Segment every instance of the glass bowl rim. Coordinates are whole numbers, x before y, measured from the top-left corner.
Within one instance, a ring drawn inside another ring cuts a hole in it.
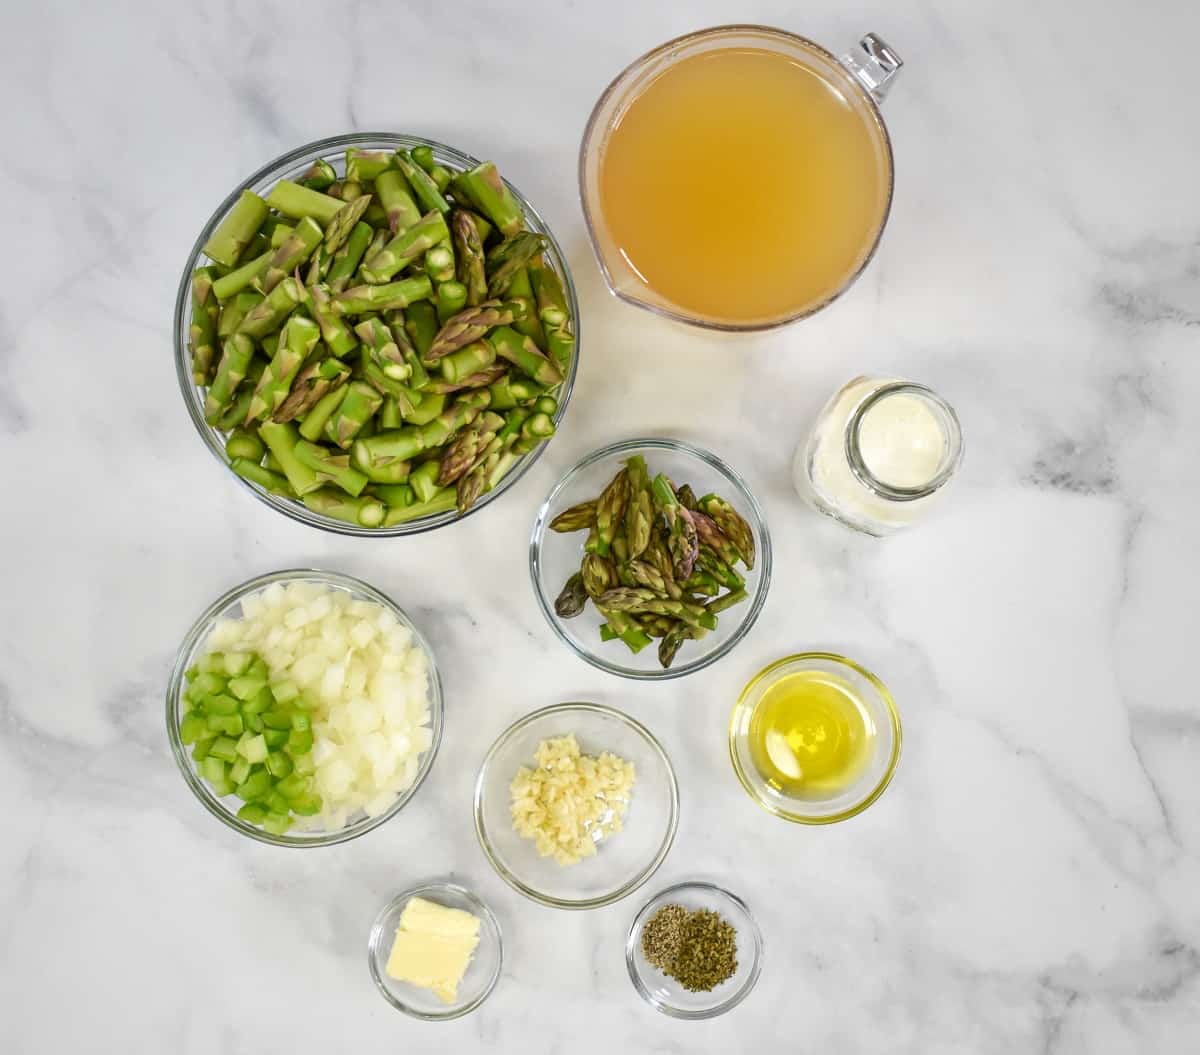
[[[839,653],[823,651],[807,651],[789,655],[776,660],[761,669],[744,686],[733,708],[728,728],[728,744],[732,766],[742,786],[756,804],[773,815],[795,823],[810,825],[823,825],[844,821],[861,813],[878,800],[890,784],[898,764],[902,747],[902,725],[898,710],[891,692],[878,676],[855,661]],[[887,766],[869,793],[852,805],[834,814],[819,817],[794,812],[765,801],[759,794],[750,775],[746,773],[737,752],[737,726],[739,716],[748,705],[747,701],[753,690],[784,666],[800,660],[823,660],[846,666],[870,682],[884,702],[893,733],[893,743]]]
[[[628,714],[608,705],[585,701],[566,701],[537,709],[519,718],[502,731],[486,752],[476,778],[473,796],[474,821],[477,838],[486,858],[498,875],[513,889],[541,905],[567,910],[589,910],[613,904],[635,891],[652,877],[667,857],[675,839],[679,822],[680,800],[678,781],[673,765],[661,742],[646,726]],[[484,779],[500,750],[512,737],[537,721],[554,714],[562,714],[571,711],[581,711],[614,719],[630,728],[644,740],[658,757],[666,774],[670,801],[669,817],[665,836],[648,865],[630,880],[608,894],[582,899],[565,899],[546,894],[524,883],[509,871],[499,860],[487,835],[483,814]]]
[[[302,524],[339,535],[370,538],[400,537],[419,534],[465,520],[494,501],[516,484],[541,457],[553,436],[538,445],[520,459],[492,490],[487,492],[462,516],[454,510],[392,526],[371,528],[345,522],[310,511],[303,504],[265,491],[232,472],[221,445],[204,419],[196,398],[197,386],[192,382],[187,331],[191,314],[191,274],[201,258],[203,245],[242,191],[264,179],[283,177],[274,175],[300,161],[348,146],[382,143],[399,146],[425,144],[466,168],[479,164],[479,159],[454,147],[423,136],[397,132],[350,132],[314,140],[281,154],[240,181],[222,201],[203,226],[185,262],[177,292],[173,316],[173,341],[177,382],[189,416],[202,441],[229,476],[266,506]],[[575,386],[582,343],[578,297],[568,258],[547,222],[517,187],[502,176],[504,183],[515,196],[526,216],[534,220],[549,240],[549,251],[559,266],[572,316],[574,351],[569,370],[561,386],[554,421],[556,428],[565,416]]]
[[[773,563],[771,541],[764,511],[744,478],[719,456],[703,448],[673,437],[637,437],[606,444],[580,459],[560,477],[536,512],[529,547],[529,568],[538,605],[557,637],[578,656],[593,666],[610,674],[639,681],[665,681],[686,676],[704,669],[726,656],[753,628],[765,604],[770,586]],[[730,636],[710,652],[696,659],[665,669],[637,670],[603,658],[596,652],[583,649],[567,636],[549,598],[544,593],[540,583],[541,547],[548,531],[549,513],[559,495],[583,470],[612,455],[641,449],[657,450],[686,455],[702,462],[731,482],[745,499],[759,538],[755,569],[759,576],[757,587],[738,625]]]
[[[714,1018],[732,1009],[742,1002],[754,988],[760,976],[765,952],[765,944],[760,927],[748,905],[743,899],[717,883],[701,880],[686,880],[671,885],[651,896],[640,908],[630,925],[625,944],[625,960],[630,979],[639,996],[654,1009],[671,1017],[688,1020],[701,1020]],[[750,973],[740,987],[724,1000],[710,1008],[702,1010],[690,1010],[674,1007],[654,997],[647,989],[636,966],[637,938],[650,906],[667,896],[694,889],[725,899],[737,906],[748,922],[754,950]]]
[[[372,923],[368,938],[367,948],[368,968],[375,987],[391,1006],[415,1018],[426,1021],[450,1021],[464,1016],[482,1005],[495,989],[502,974],[504,959],[504,942],[503,929],[491,908],[480,896],[460,883],[433,879],[415,885],[393,896],[381,907]],[[435,894],[440,891],[448,891],[468,902],[495,932],[497,946],[496,965],[486,984],[474,999],[445,1013],[424,1012],[403,1002],[390,991],[380,976],[377,965],[377,952],[383,937],[383,921],[400,902],[428,893]]]
[[[831,305],[855,285],[877,253],[889,220],[895,192],[895,158],[889,130],[877,99],[833,52],[811,39],[778,27],[752,23],[732,23],[706,27],[674,37],[641,54],[623,67],[604,89],[590,112],[581,138],[577,161],[577,187],[589,242],[608,291],[619,300],[673,321],[703,329],[729,333],[752,333],[776,330],[813,315]],[[888,190],[879,225],[870,250],[856,269],[838,289],[821,302],[778,319],[746,323],[700,319],[680,308],[656,304],[618,289],[599,249],[598,218],[594,219],[588,204],[586,169],[589,145],[595,131],[600,111],[626,78],[673,49],[701,42],[708,38],[735,35],[739,33],[753,33],[780,38],[811,51],[844,70],[868,105],[885,149],[888,169]]]
[[[208,812],[237,833],[270,845],[300,849],[337,845],[361,836],[377,828],[395,816],[414,796],[429,774],[440,748],[444,727],[444,696],[436,657],[426,638],[404,610],[388,596],[362,580],[336,572],[312,568],[292,568],[262,574],[232,587],[210,604],[191,626],[178,649],[168,682],[166,696],[166,720],[168,736],[175,761],[190,790]],[[276,583],[302,580],[319,582],[362,594],[392,611],[413,634],[414,642],[424,650],[429,663],[430,718],[432,742],[419,763],[414,781],[384,813],[337,830],[302,839],[287,835],[277,836],[237,818],[234,812],[213,796],[194,768],[188,752],[180,737],[178,711],[188,659],[209,631],[213,622],[225,608],[254,592]]]

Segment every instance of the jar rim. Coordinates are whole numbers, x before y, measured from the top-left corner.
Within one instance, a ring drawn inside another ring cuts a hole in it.
[[[946,484],[955,473],[961,461],[963,448],[961,428],[957,415],[949,403],[928,386],[914,382],[901,380],[882,384],[857,406],[847,424],[845,434],[845,454],[851,471],[861,485],[884,500],[895,502],[908,502],[929,497]],[[867,412],[884,399],[896,394],[908,394],[918,396],[931,404],[941,420],[946,447],[940,467],[930,480],[917,487],[900,487],[883,481],[870,470],[862,454],[859,441],[860,428]]]

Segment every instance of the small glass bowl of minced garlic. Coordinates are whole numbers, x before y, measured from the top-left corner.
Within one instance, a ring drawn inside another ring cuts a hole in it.
[[[632,983],[643,1000],[662,1013],[680,1019],[707,1019],[723,1014],[744,1000],[760,977],[764,939],[748,907],[739,897],[714,884],[694,880],[666,888],[649,900],[640,910],[632,923],[626,942],[626,962]]]
[[[368,944],[368,964],[376,988],[394,1008],[426,1021],[444,1021],[460,1017],[480,1006],[493,990],[502,972],[503,942],[500,926],[491,910],[470,890],[450,882],[429,882],[397,893],[379,912],[372,927]]]

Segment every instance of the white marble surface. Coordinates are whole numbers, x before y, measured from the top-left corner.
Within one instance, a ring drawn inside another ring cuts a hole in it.
[[[0,18],[5,252],[0,255],[0,427],[4,456],[0,701],[0,1050],[18,1052],[572,1051],[1144,1054],[1200,1051],[1200,712],[1194,667],[1200,590],[1200,427],[1200,107],[1188,51],[1200,36],[1198,8],[1181,0],[884,4],[534,3],[6,4]],[[542,208],[570,252],[583,306],[583,366],[565,427],[534,472],[486,515],[431,536],[399,541],[347,541],[287,522],[241,492],[197,440],[175,388],[169,319],[180,267],[198,227],[233,182],[292,145],[351,128],[421,131],[495,160]],[[868,275],[832,310],[784,332],[731,343],[669,326],[608,297],[586,245],[573,181],[577,139],[594,98],[623,63],[672,34],[734,19],[781,24],[837,47],[875,29],[908,60],[887,106],[899,176],[891,225]],[[432,776],[403,815],[368,837],[328,851],[290,852],[249,844],[205,815],[177,775],[164,735],[161,693],[176,644],[195,615],[227,586],[265,570],[311,563],[366,577],[394,596],[425,626],[445,663],[448,733]],[[563,651],[534,607],[524,543],[535,506],[561,470],[598,444],[635,433],[673,433],[714,447],[745,473],[767,507],[778,559],[771,599],[755,632],[711,672],[665,686],[637,686],[598,673]],[[558,913],[523,901],[490,872],[470,828],[470,784],[487,743],[518,714],[563,698],[591,698],[625,707],[661,735],[682,777],[683,823],[670,859],[639,896],[593,914]],[[730,773],[722,735],[736,690],[766,660],[808,646],[844,649],[888,680],[903,711],[907,745],[893,788],[863,817],[825,831],[786,826],[753,807]],[[889,368],[935,385],[960,409],[969,446],[962,482],[940,521],[881,545],[801,509],[787,486],[787,459],[812,410],[848,375]],[[492,901],[509,938],[502,984],[481,1011],[448,1026],[409,1022],[372,992],[363,949],[376,907],[399,886],[439,873],[459,876]],[[767,935],[767,964],[757,991],[734,1013],[709,1024],[674,1023],[639,1003],[621,961],[624,929],[647,892],[690,875],[722,880],[751,901]]]

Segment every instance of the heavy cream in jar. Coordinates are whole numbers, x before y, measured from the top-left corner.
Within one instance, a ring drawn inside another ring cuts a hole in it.
[[[923,516],[937,500],[957,468],[962,455],[962,439],[958,421],[951,407],[928,387],[897,378],[860,377],[848,382],[824,407],[809,438],[798,448],[793,465],[793,480],[798,491],[813,507],[856,529],[875,535],[883,535],[908,526]]]

